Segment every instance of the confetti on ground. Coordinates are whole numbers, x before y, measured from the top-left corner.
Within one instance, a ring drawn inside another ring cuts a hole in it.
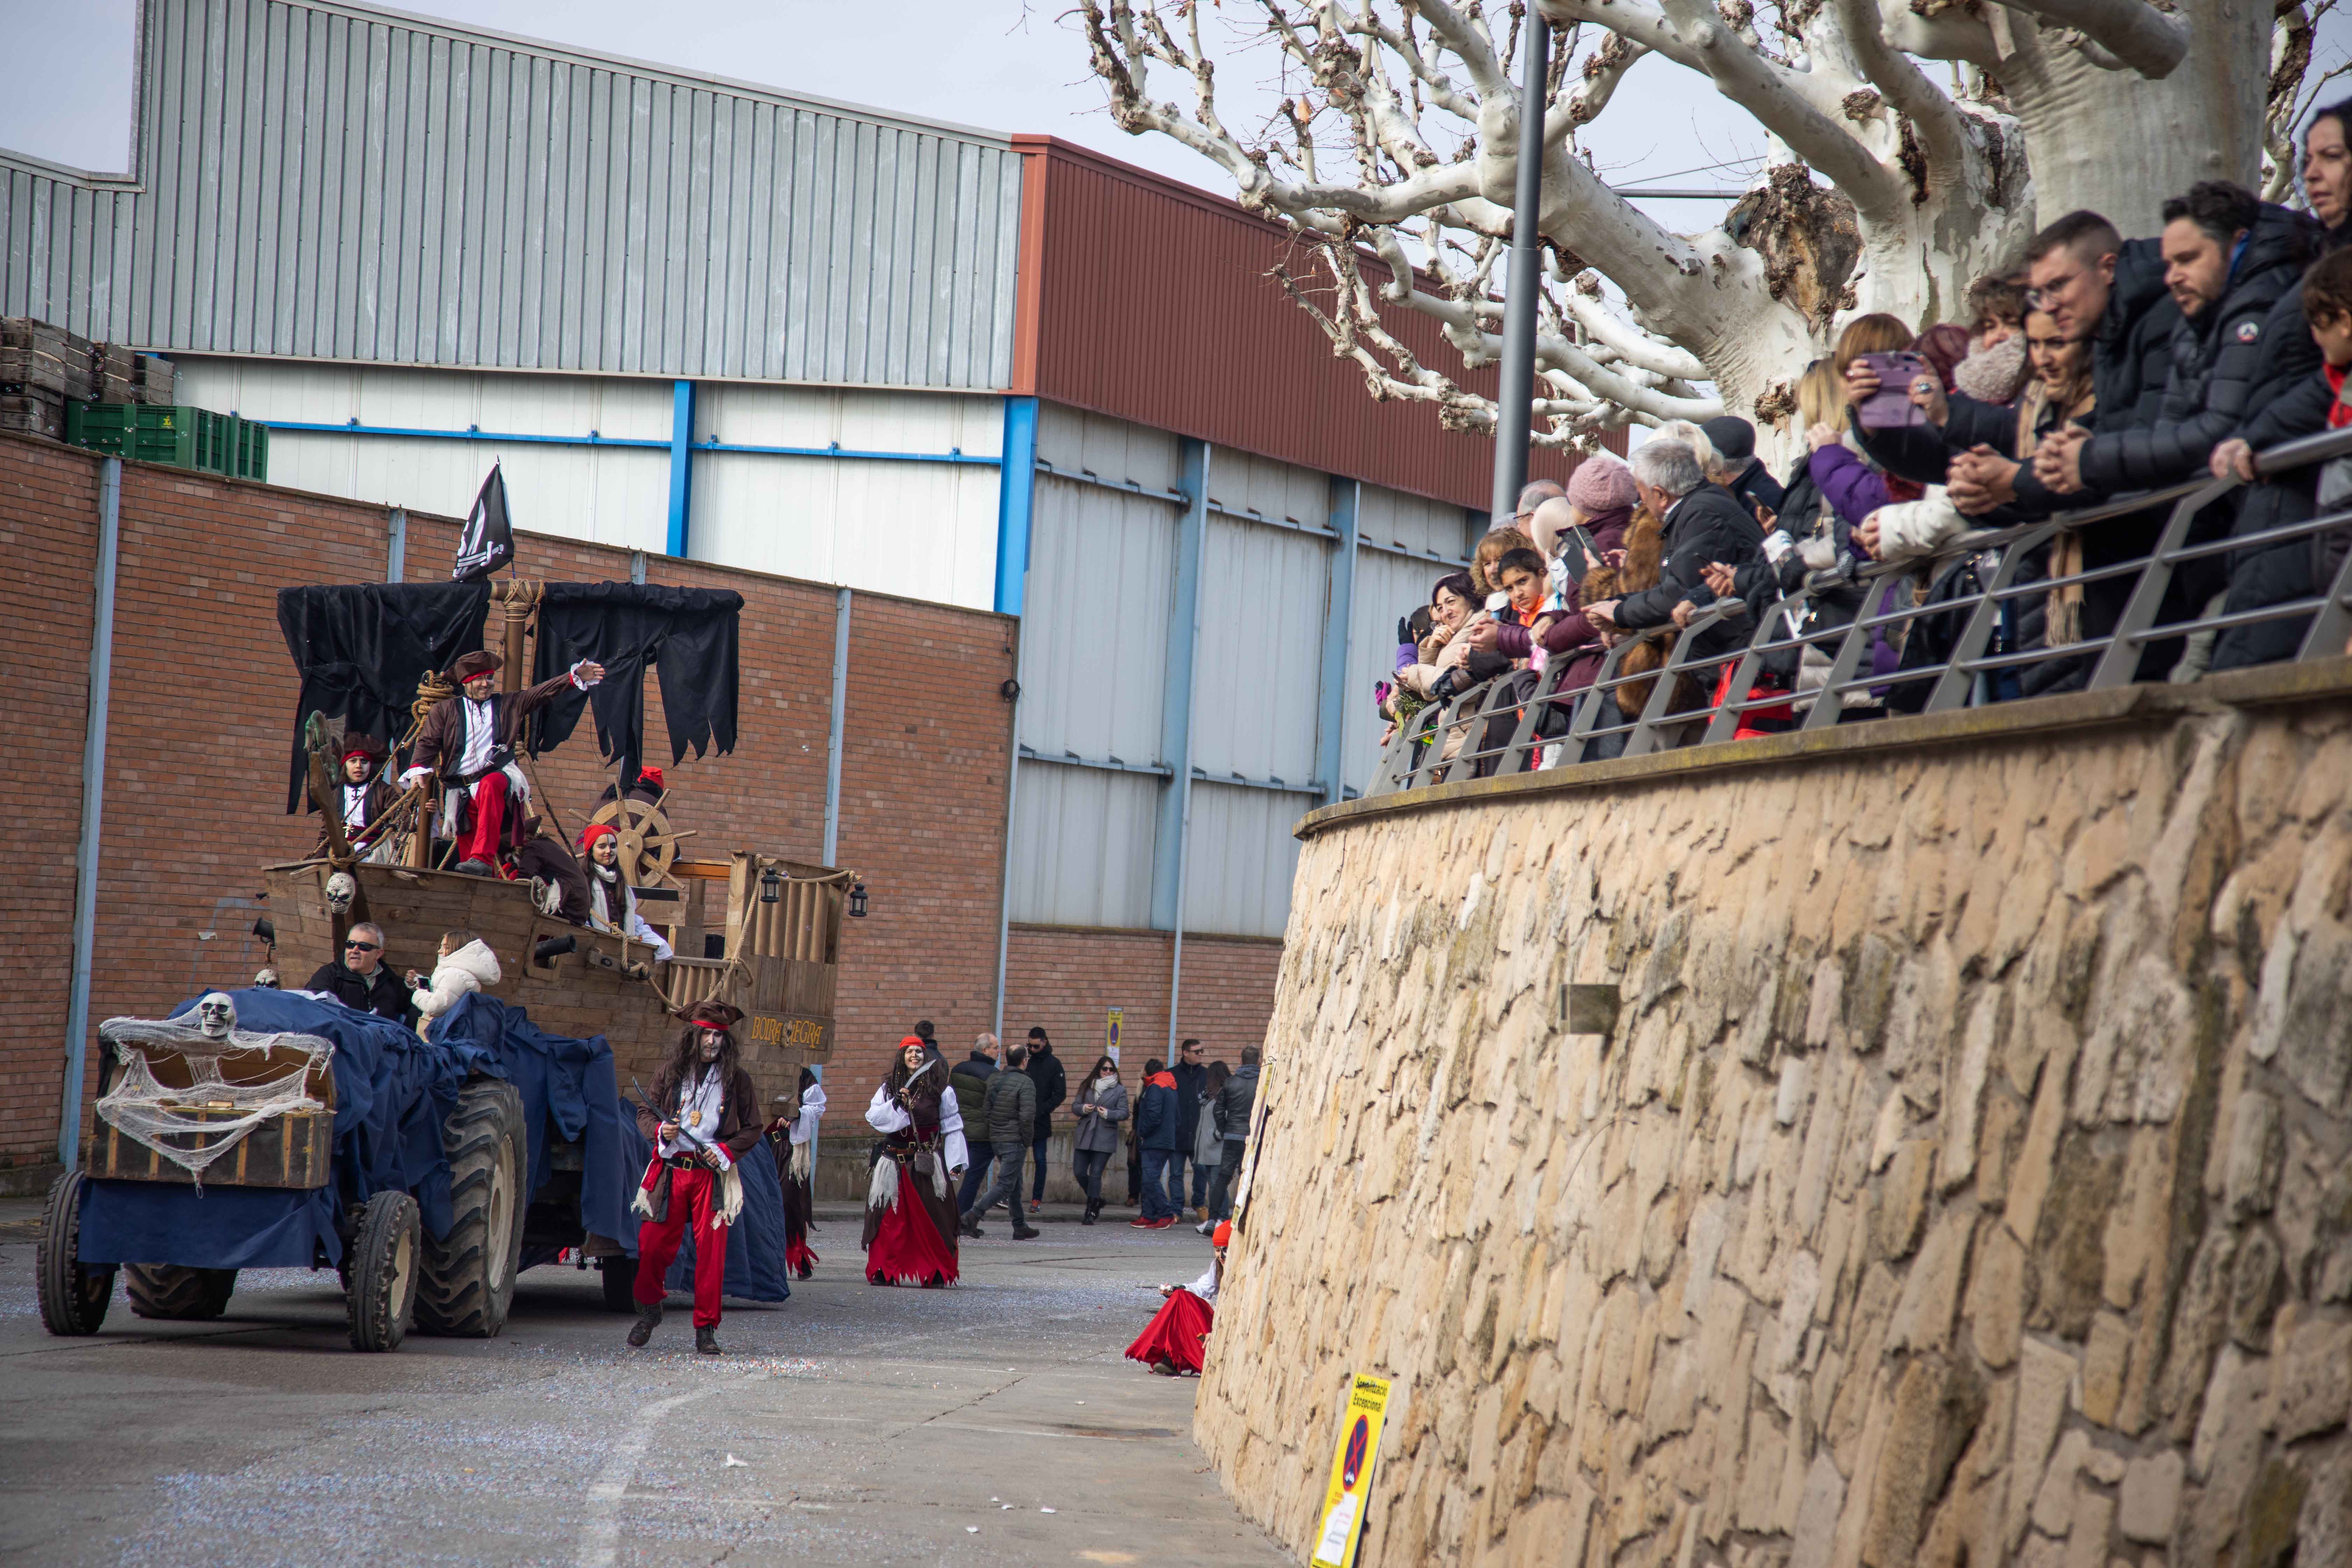
[[[1045,1514],[1053,1514],[1058,1512],[1055,1509],[1049,1507],[1041,1507],[1039,1512]]]
[[[724,1468],[750,1468],[748,1463],[730,1453],[725,1456]]]
[[[965,1529],[967,1533],[979,1533],[979,1527],[973,1526],[967,1526]]]

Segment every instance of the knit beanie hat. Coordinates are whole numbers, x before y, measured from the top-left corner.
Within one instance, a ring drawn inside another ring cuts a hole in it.
[[[1567,498],[1571,505],[1589,515],[1630,508],[1638,500],[1630,467],[1612,455],[1601,453],[1584,458],[1573,471],[1567,486]]]

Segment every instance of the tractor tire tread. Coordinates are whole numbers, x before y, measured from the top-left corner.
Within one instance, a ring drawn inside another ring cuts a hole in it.
[[[205,1321],[220,1318],[232,1294],[239,1273],[235,1269],[194,1268],[177,1265],[131,1265],[123,1266],[125,1290],[134,1314],[145,1319],[169,1321]]]
[[[53,1183],[44,1205],[42,1236],[37,1253],[37,1295],[47,1331],[60,1337],[85,1337],[99,1332],[110,1300],[115,1270],[112,1266],[88,1267],[79,1261],[79,1237],[82,1195],[87,1178],[79,1170],[68,1170]]]
[[[522,1101],[513,1084],[484,1076],[467,1080],[444,1128],[444,1150],[451,1168],[451,1226],[439,1241],[425,1236],[421,1251],[415,1312],[417,1331],[451,1337],[489,1338],[503,1329],[520,1256],[529,1149]],[[490,1218],[499,1172],[501,1145],[510,1142],[514,1152],[509,1173],[507,1255],[500,1260],[488,1257]]]
[[[345,1299],[351,1343],[361,1352],[387,1352],[397,1349],[406,1333],[414,1310],[414,1289],[409,1314],[401,1312],[397,1300],[398,1273],[389,1263],[395,1254],[399,1230],[410,1231],[413,1254],[421,1252],[422,1228],[415,1199],[404,1193],[380,1192],[365,1205],[350,1246],[352,1285]]]

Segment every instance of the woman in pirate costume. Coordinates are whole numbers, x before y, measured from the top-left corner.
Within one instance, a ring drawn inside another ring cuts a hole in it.
[[[626,1337],[631,1346],[643,1347],[662,1319],[666,1276],[691,1222],[695,1241],[693,1318],[698,1352],[715,1355],[727,1251],[726,1227],[740,1214],[743,1192],[734,1163],[755,1147],[761,1135],[755,1089],[749,1074],[740,1068],[731,1028],[743,1014],[727,1004],[707,1001],[696,1005],[637,1118],[642,1133],[656,1146],[633,1206],[645,1217],[638,1237],[639,1263],[633,1292],[642,1314]]]
[[[597,931],[625,932],[630,940],[649,945],[657,963],[669,963],[673,956],[670,944],[641,917],[635,893],[619,868],[619,831],[609,823],[592,824],[583,835],[589,901],[588,924]]]
[[[804,1066],[799,1072],[796,1110],[772,1121],[766,1131],[782,1184],[787,1243],[786,1266],[801,1279],[809,1279],[819,1258],[808,1246],[807,1234],[813,1215],[813,1177],[818,1124],[826,1107],[825,1093],[814,1072]],[[777,1101],[789,1101],[793,1096],[778,1095]]]
[[[390,863],[394,847],[386,819],[400,797],[400,792],[379,774],[388,753],[381,742],[362,731],[347,735],[340,760],[341,777],[335,784],[332,802],[320,809],[332,812],[340,818],[347,842],[362,862]],[[323,826],[312,857],[325,857],[331,840]]]
[[[866,1120],[882,1137],[872,1148],[872,1173],[864,1230],[865,1272],[871,1284],[941,1287],[958,1280],[956,1181],[968,1162],[961,1110],[949,1086],[947,1064],[937,1049],[915,1035],[902,1039],[899,1057],[870,1103]]]

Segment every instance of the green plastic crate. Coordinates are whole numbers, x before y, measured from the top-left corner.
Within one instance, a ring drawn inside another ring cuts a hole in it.
[[[236,420],[235,416],[201,409],[187,409],[195,428],[194,468],[227,477],[235,473]]]
[[[93,403],[76,401],[66,405],[66,441],[127,459],[189,468],[200,467],[197,458],[199,416],[218,420],[205,411],[175,405]]]
[[[258,481],[267,481],[269,433],[267,426],[238,418],[236,424],[234,472],[236,477]]]

